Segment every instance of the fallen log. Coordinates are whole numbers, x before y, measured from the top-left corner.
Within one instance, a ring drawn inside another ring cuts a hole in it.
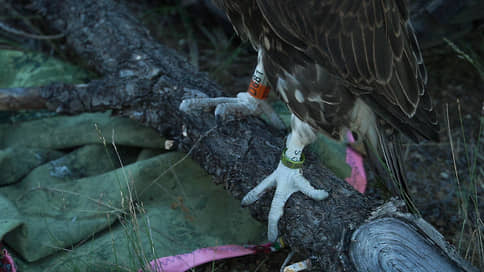
[[[204,74],[198,72],[174,51],[165,47],[152,38],[144,26],[121,4],[112,0],[60,1],[34,0],[30,7],[43,15],[54,31],[65,33],[66,44],[103,77],[81,85],[54,84],[49,86],[11,90],[0,90],[0,109],[38,108],[43,107],[65,114],[110,110],[136,120],[156,129],[166,137],[175,140],[179,149],[187,152],[209,173],[239,200],[259,181],[276,167],[283,145],[284,132],[272,128],[258,118],[225,121],[215,120],[213,112],[204,112],[197,114],[187,114],[180,112],[178,108],[181,101],[186,98],[208,95],[214,97],[223,95],[222,90]],[[292,196],[286,206],[284,215],[279,224],[279,229],[285,240],[293,249],[311,258],[312,267],[317,270],[334,271],[407,271],[410,266],[412,271],[435,271],[435,267],[444,268],[448,271],[477,271],[466,263],[443,238],[437,231],[421,219],[404,213],[399,201],[393,201],[382,206],[354,190],[345,182],[337,178],[321,165],[313,154],[308,153],[304,173],[316,188],[323,188],[331,194],[325,201],[314,201],[298,193]],[[266,221],[273,193],[269,193],[249,208],[256,219]],[[389,235],[373,235],[375,230],[382,234],[388,231]]]

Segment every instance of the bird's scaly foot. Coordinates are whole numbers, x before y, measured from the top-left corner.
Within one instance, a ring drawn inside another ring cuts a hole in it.
[[[315,131],[307,124],[292,115],[291,122],[292,133],[289,136],[286,143],[287,149],[283,152],[283,156],[276,170],[246,195],[242,201],[242,205],[250,205],[258,199],[269,189],[275,186],[276,189],[269,214],[268,239],[272,241],[276,240],[278,236],[278,222],[283,214],[284,205],[292,194],[299,191],[316,200],[321,200],[327,198],[328,194],[326,191],[316,189],[310,185],[309,181],[304,178],[300,167],[302,163],[301,157],[303,148],[316,139]],[[199,95],[195,98],[184,99],[179,107],[181,111],[190,112],[205,110],[215,107],[215,114],[216,118],[226,119],[235,116],[259,115],[263,113],[268,117],[270,123],[277,128],[281,129],[286,128],[284,124],[272,108],[264,99],[267,98],[269,89],[264,74],[261,53],[259,50],[259,60],[256,68],[248,91],[240,93],[234,98],[221,97],[217,98],[211,98]]]
[[[262,61],[262,54],[259,50],[258,62],[247,92],[241,92],[234,98],[223,97],[213,98],[205,97],[191,98],[183,100],[179,107],[180,110],[186,112],[190,112],[209,109],[215,107],[215,117],[224,120],[236,117],[242,117],[252,115],[259,116],[257,115],[265,114],[270,124],[279,129],[284,129],[285,125],[269,104],[265,100],[268,96],[270,88],[268,86],[267,80],[265,77]]]
[[[276,190],[272,201],[268,219],[268,240],[275,241],[278,237],[278,222],[282,215],[285,204],[291,195],[296,192],[300,191],[309,197],[316,200],[322,200],[328,197],[328,193],[324,190],[314,188],[307,179],[303,177],[301,166],[304,161],[304,157],[302,153],[304,147],[312,142],[316,139],[316,133],[308,124],[301,121],[294,115],[292,115],[291,122],[292,131],[288,136],[286,142],[286,148],[283,152],[278,166],[276,170],[253,189],[243,198],[242,205],[250,205],[260,198],[265,192],[275,186]]]
[[[260,198],[265,192],[275,186],[276,186],[276,190],[272,202],[268,218],[268,239],[271,241],[275,241],[278,237],[278,224],[279,220],[283,214],[283,210],[286,202],[293,193],[300,191],[309,197],[316,200],[322,200],[328,197],[328,193],[324,190],[316,189],[311,185],[308,180],[303,177],[301,169],[293,169],[286,166],[280,161],[276,170],[248,193],[242,200],[242,206],[250,205]]]
[[[265,114],[272,125],[279,129],[283,129],[284,125],[278,116],[269,104],[264,100],[255,98],[247,92],[242,92],[236,95],[238,96],[232,98],[228,97],[223,97],[211,98],[207,97],[197,98],[191,98],[183,100],[179,107],[180,110],[186,112],[194,112],[209,109],[215,107],[215,117],[224,120],[235,117],[242,117],[244,116]]]

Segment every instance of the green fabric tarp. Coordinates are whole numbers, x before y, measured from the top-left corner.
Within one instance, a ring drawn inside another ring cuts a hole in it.
[[[29,162],[12,178],[0,188],[0,236],[14,253],[15,259],[21,271],[115,271],[124,270],[135,271],[153,258],[189,252],[197,248],[233,243],[240,244],[263,242],[265,235],[265,226],[253,220],[245,209],[222,188],[213,184],[210,177],[202,169],[183,154],[175,152],[162,153],[163,140],[154,130],[145,128],[130,120],[98,113],[67,117],[54,117],[15,124],[4,124],[0,126],[1,136],[1,148],[0,173],[12,173],[9,167],[17,162]],[[116,150],[110,144],[114,134]],[[32,156],[39,159],[27,160]]]

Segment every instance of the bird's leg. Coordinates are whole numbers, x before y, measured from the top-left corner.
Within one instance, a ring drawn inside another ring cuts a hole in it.
[[[262,52],[260,49],[258,56],[258,62],[247,92],[242,92],[233,98],[224,97],[212,98],[192,98],[183,100],[179,107],[181,111],[190,112],[215,107],[215,116],[222,119],[226,119],[233,116],[241,116],[266,114],[267,117],[270,123],[277,128],[282,129],[285,127],[283,123],[273,109],[265,100],[269,93],[269,86],[265,74],[262,59]]]
[[[300,191],[309,197],[318,200],[325,199],[329,194],[324,190],[315,189],[303,176],[301,167],[304,160],[302,152],[305,146],[313,142],[316,138],[316,132],[306,123],[300,120],[294,115],[292,115],[291,122],[291,132],[288,136],[286,142],[286,148],[283,152],[277,169],[247,194],[242,201],[242,205],[250,205],[262,196],[268,190],[275,186],[276,190],[272,202],[268,218],[268,240],[275,241],[278,236],[278,222],[282,215],[284,206],[289,197],[295,192]]]

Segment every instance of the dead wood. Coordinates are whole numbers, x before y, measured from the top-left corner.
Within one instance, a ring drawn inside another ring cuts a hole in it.
[[[40,95],[39,88],[11,88],[9,89],[0,89],[0,110],[4,111],[8,110],[15,111],[13,110],[32,109],[30,110],[39,109],[46,109],[46,102]]]
[[[35,0],[30,7],[44,16],[53,31],[65,33],[65,43],[103,77],[82,85],[56,84],[40,88],[18,89],[15,94],[16,108],[33,104],[21,102],[37,100],[37,104],[61,113],[71,114],[112,109],[117,113],[139,121],[160,131],[163,135],[176,141],[180,150],[189,151],[192,157],[238,200],[276,167],[282,149],[285,132],[275,130],[257,118],[221,122],[214,119],[213,111],[189,115],[179,112],[178,107],[182,99],[203,94],[213,97],[223,95],[222,90],[204,74],[198,72],[174,51],[165,47],[152,38],[147,30],[123,5],[111,0],[59,1]],[[378,204],[354,190],[345,182],[337,178],[322,166],[312,154],[307,154],[308,161],[304,173],[314,186],[329,191],[330,197],[323,201],[313,201],[298,193],[292,196],[286,206],[284,215],[279,224],[279,230],[292,248],[312,258],[315,269],[329,271],[352,271],[364,267],[358,263],[368,250],[373,258],[383,258],[382,254],[367,246],[359,247],[357,243],[363,241],[360,235],[365,232],[365,219],[370,223],[382,218],[392,218],[417,231],[412,237],[431,245],[435,255],[441,256],[456,271],[472,271],[462,259],[448,250],[447,246],[434,246],[447,243],[434,234],[427,235],[415,221],[406,218],[395,209],[386,210],[370,219],[370,214]],[[269,193],[249,208],[257,220],[266,221],[273,193]],[[396,259],[392,269],[405,269],[406,260]],[[3,93],[0,97],[10,97],[0,101],[0,106],[14,96]],[[414,246],[404,239],[400,242],[411,250]],[[353,241],[351,237],[357,229],[358,241]],[[370,271],[378,271],[379,267],[373,267]],[[363,237],[373,237],[364,233]]]

